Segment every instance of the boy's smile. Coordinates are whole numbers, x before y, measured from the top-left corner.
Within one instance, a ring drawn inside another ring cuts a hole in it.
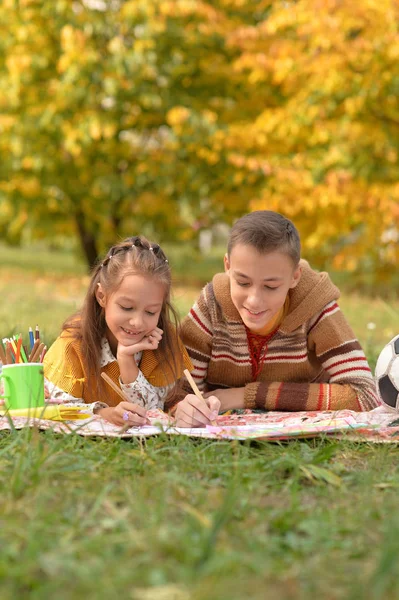
[[[232,248],[230,256],[225,256],[225,270],[230,279],[231,298],[245,325],[253,331],[260,331],[273,319],[284,305],[289,289],[294,288],[300,280],[301,270],[299,266],[295,268],[290,257],[282,251],[276,251],[265,254],[259,253],[253,246],[245,244],[238,244]]]

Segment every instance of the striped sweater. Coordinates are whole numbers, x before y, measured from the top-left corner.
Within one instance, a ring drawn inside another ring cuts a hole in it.
[[[218,274],[206,286],[182,324],[181,335],[194,366],[193,376],[199,388],[204,391],[220,388],[245,387],[244,403],[246,408],[272,410],[295,411],[351,409],[357,411],[371,410],[380,404],[371,372],[362,348],[344,317],[337,303],[340,291],[331,281],[327,273],[313,271],[306,261],[301,260],[302,276],[298,285],[289,291],[289,309],[278,329],[268,342],[260,371],[256,380],[252,381],[252,368],[245,325],[231,299],[229,277],[223,273]]]

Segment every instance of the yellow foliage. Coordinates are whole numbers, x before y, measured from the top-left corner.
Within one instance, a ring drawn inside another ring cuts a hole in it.
[[[166,118],[167,122],[171,127],[175,127],[181,125],[187,121],[190,115],[189,109],[183,106],[177,106],[168,111]]]

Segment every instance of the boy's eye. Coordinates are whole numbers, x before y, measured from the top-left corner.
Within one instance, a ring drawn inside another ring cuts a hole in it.
[[[132,307],[128,307],[120,305],[119,305],[121,309],[125,311],[129,311],[132,310]]]
[[[157,313],[154,312],[146,311],[146,312],[149,316],[153,316]]]
[[[237,284],[241,287],[245,287],[249,286],[249,283],[239,282],[237,280]]]
[[[277,287],[265,286],[266,289],[271,290],[276,290],[279,288]]]

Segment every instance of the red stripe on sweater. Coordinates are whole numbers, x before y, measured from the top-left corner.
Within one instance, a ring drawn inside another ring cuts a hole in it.
[[[333,378],[334,377],[341,374],[353,371],[364,371],[371,372],[370,368],[368,367],[351,367],[353,368],[344,369],[335,373],[332,374]]]
[[[353,362],[358,361],[362,361],[366,362],[366,357],[365,356],[361,357],[357,357],[344,359],[336,362],[332,364],[325,368],[328,370],[332,368],[341,364]]]
[[[194,318],[203,330],[210,335],[212,335],[211,331],[204,325],[198,316],[192,308],[190,311],[190,313]]]
[[[250,364],[250,362],[249,358],[247,359],[237,359],[232,356],[233,355],[225,354],[214,354],[212,358],[214,359],[225,358],[230,360],[235,363],[240,364]]]
[[[282,355],[269,356],[265,359],[265,363],[273,360],[290,359],[294,360],[295,359],[302,359],[307,357],[307,352],[305,352],[305,353],[297,355],[293,355],[285,354],[287,355],[280,354]]]
[[[278,410],[278,402],[281,392],[282,388],[284,384],[283,381],[282,384],[281,382],[277,391],[276,399],[275,404],[275,409]]]
[[[338,308],[339,308],[337,303],[334,303],[332,306],[327,309],[324,310],[319,316],[315,322],[310,328],[308,332],[308,335],[312,330],[319,322],[325,315]]]
[[[319,412],[322,408],[323,403],[324,389],[322,384],[319,384],[319,392],[317,405],[317,409]]]

